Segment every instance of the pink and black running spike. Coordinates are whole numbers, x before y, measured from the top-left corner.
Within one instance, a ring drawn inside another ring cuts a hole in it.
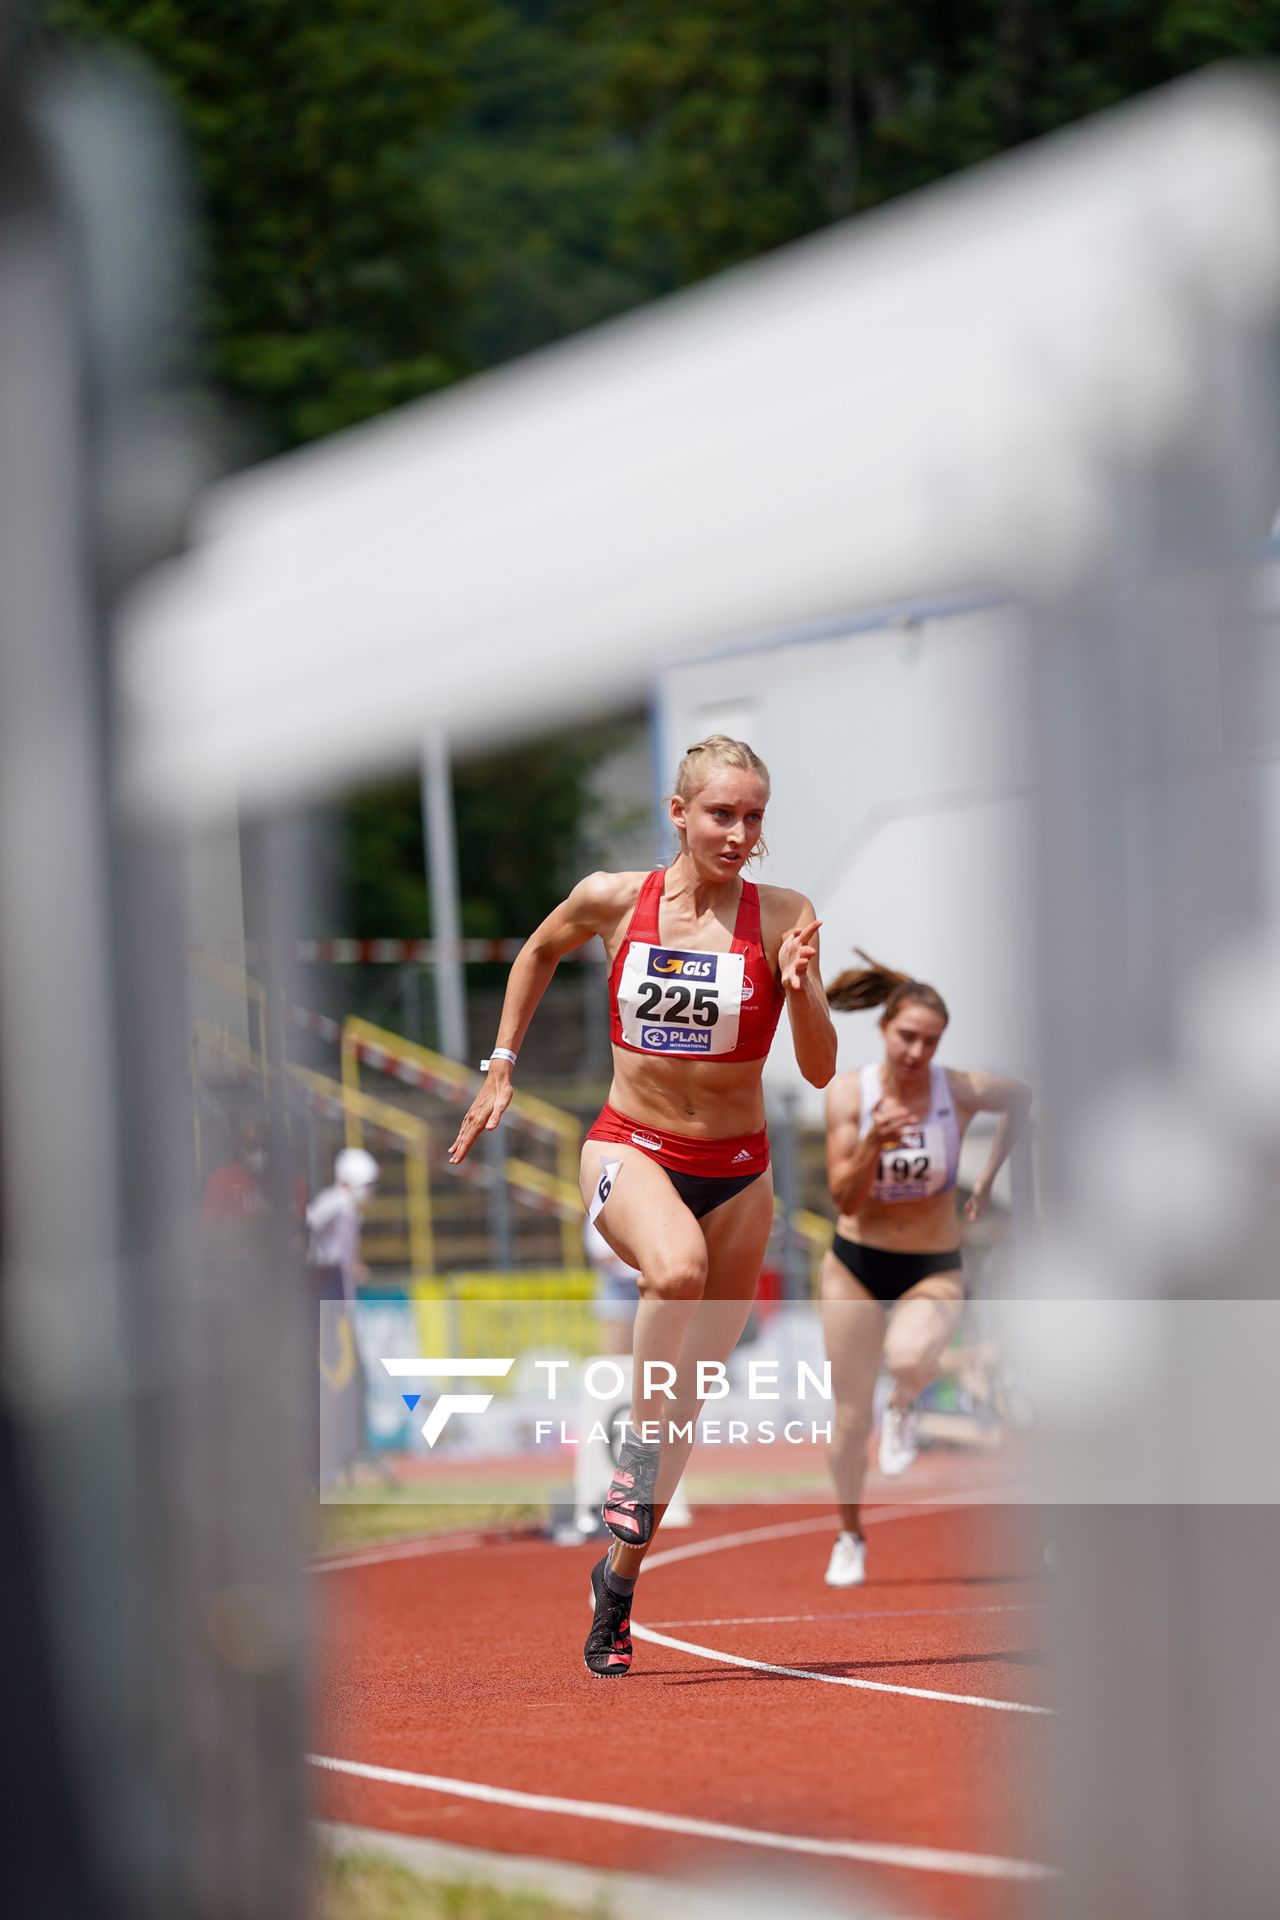
[[[633,1652],[630,1630],[630,1598],[613,1593],[603,1582],[609,1559],[607,1553],[591,1572],[591,1598],[594,1612],[592,1626],[584,1648],[584,1661],[589,1671],[597,1677],[620,1677],[630,1670]]]
[[[602,1509],[605,1524],[618,1540],[629,1545],[647,1545],[653,1531],[653,1509],[660,1450],[657,1445],[647,1446],[627,1440],[622,1446]]]

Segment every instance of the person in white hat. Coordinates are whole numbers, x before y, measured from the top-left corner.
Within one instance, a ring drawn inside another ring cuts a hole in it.
[[[354,1303],[358,1285],[368,1274],[360,1258],[360,1222],[379,1178],[379,1167],[372,1155],[362,1148],[350,1147],[342,1149],[335,1158],[335,1183],[319,1192],[307,1208],[306,1217],[310,1235],[308,1265],[332,1278],[332,1296]]]

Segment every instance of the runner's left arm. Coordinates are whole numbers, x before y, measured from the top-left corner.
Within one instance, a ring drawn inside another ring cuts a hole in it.
[[[999,1077],[983,1072],[953,1073],[954,1091],[958,1100],[975,1111],[996,1112],[999,1119],[987,1164],[975,1183],[965,1209],[965,1218],[971,1222],[977,1220],[986,1206],[995,1177],[1026,1126],[1033,1102],[1032,1089],[1016,1079]]]
[[[777,970],[784,990],[796,1060],[805,1079],[816,1088],[824,1088],[835,1074],[837,1039],[821,979],[818,936],[820,925],[811,902],[802,895],[790,894],[791,914],[778,948]]]

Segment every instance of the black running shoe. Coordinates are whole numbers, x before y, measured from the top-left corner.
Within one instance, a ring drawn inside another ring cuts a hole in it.
[[[604,1523],[618,1540],[627,1545],[646,1545],[652,1535],[654,1522],[653,1510],[660,1449],[658,1445],[646,1446],[630,1440],[624,1441],[602,1509]]]
[[[593,1624],[585,1642],[584,1658],[587,1669],[597,1677],[615,1677],[624,1675],[629,1671],[633,1652],[630,1631],[630,1598],[614,1594],[605,1586],[604,1576],[609,1557],[607,1553],[591,1571],[591,1596],[594,1608]]]

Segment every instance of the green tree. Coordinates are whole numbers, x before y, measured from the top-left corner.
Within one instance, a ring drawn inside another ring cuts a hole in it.
[[[218,378],[275,447],[315,438],[778,246],[859,209],[867,209],[1220,57],[1280,52],[1280,0],[916,0],[512,0],[104,0],[47,0],[46,20],[65,39],[110,38],[144,56],[170,93],[192,140],[210,236],[209,326]]]
[[[614,243],[615,230],[633,185],[634,155],[590,110],[591,91],[598,85],[601,54],[554,0],[508,0],[490,7],[459,68],[457,111],[429,158],[432,202],[442,241],[442,260],[457,292],[464,344],[479,365],[492,365],[564,337],[645,301],[663,288],[643,260],[627,258]]]
[[[558,740],[463,764],[456,770],[454,786],[462,925],[467,937],[507,937],[529,933],[581,874],[584,857],[582,821],[586,778],[623,735],[623,725],[586,729]],[[420,938],[431,933],[419,781],[411,776],[352,797],[333,813],[320,840],[328,892],[342,903],[344,933],[356,937]]]
[[[1280,4],[1275,0],[1061,0],[1051,7],[1033,0],[925,0],[909,8],[893,0],[616,0],[565,0],[565,12],[601,50],[590,105],[596,124],[632,146],[632,186],[620,208],[615,245],[624,261],[663,261],[672,282],[684,283],[761,254],[853,211],[866,210],[1219,58],[1280,52]]]
[[[428,168],[432,140],[457,107],[457,59],[479,27],[466,0],[218,0],[49,0],[47,26],[66,42],[109,42],[142,58],[170,96],[191,142],[205,215],[209,278],[207,321],[215,379],[270,449],[312,440],[448,384],[467,367],[458,342],[456,306],[440,258]]]

